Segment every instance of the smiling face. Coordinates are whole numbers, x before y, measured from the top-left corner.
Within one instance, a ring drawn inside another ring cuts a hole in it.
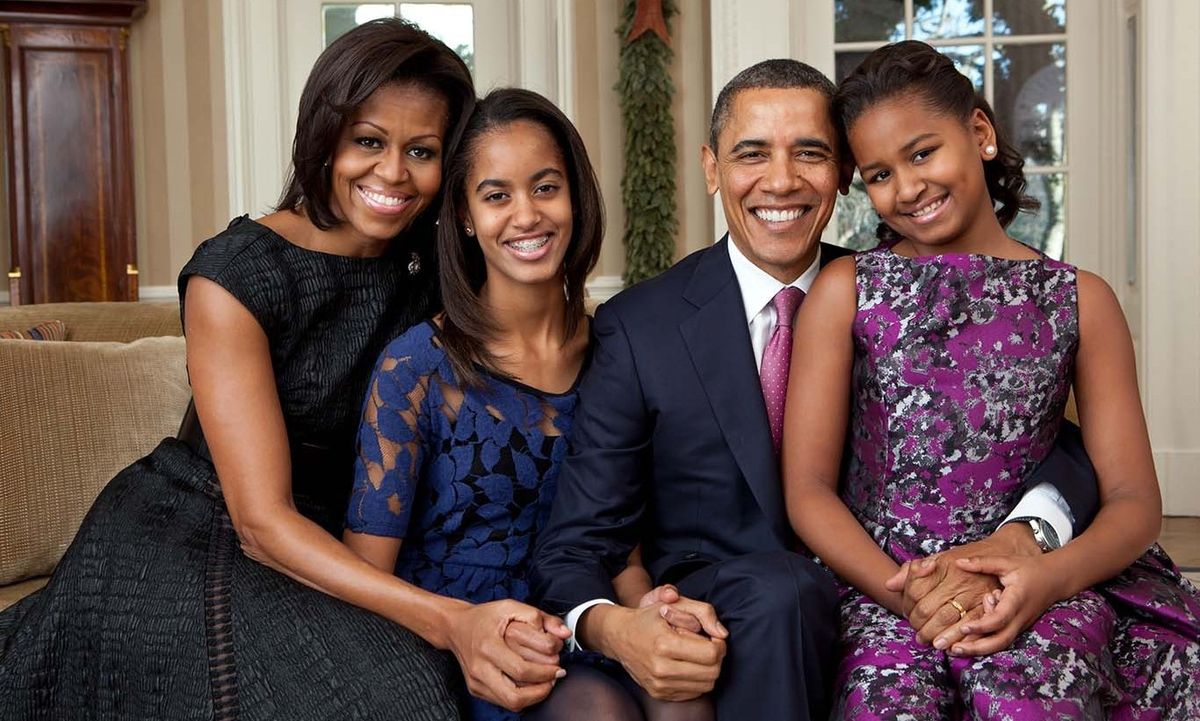
[[[403,231],[436,197],[441,185],[442,153],[448,121],[448,104],[440,94],[421,85],[405,83],[381,86],[354,112],[339,138],[331,162],[331,207],[338,218],[345,222],[334,231],[351,245],[379,249]]]
[[[731,240],[750,261],[783,283],[791,282],[805,271],[817,254],[819,238],[833,211],[838,185],[837,137],[827,98],[817,90],[806,88],[773,89],[758,88],[739,91],[732,102],[729,117],[718,138],[717,148],[704,147],[702,159],[709,193],[719,192]]]
[[[520,120],[487,132],[474,143],[473,155],[466,183],[466,216],[463,221],[469,235],[474,235],[484,257],[489,284],[512,282],[524,284],[554,283],[561,287],[563,280],[563,263],[572,238],[573,214],[568,172],[562,151],[550,133],[541,124]]]
[[[919,252],[936,247],[941,251],[971,252],[1004,235],[995,215],[985,181],[983,162],[995,157],[996,133],[981,110],[975,110],[966,123],[952,114],[932,110],[919,99],[905,97],[884,101],[865,110],[848,130],[849,143],[874,208],[890,227],[909,240]]]

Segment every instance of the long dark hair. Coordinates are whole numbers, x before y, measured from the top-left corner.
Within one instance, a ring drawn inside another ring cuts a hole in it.
[[[566,318],[563,343],[573,338],[584,318],[584,283],[597,262],[604,233],[603,205],[598,183],[581,137],[569,119],[551,102],[535,92],[514,88],[494,89],[476,105],[463,133],[459,149],[447,162],[443,187],[444,197],[438,223],[437,241],[442,297],[445,313],[441,331],[444,347],[462,384],[477,386],[480,382],[476,364],[501,377],[508,377],[486,345],[495,335],[495,325],[478,296],[486,278],[484,258],[477,240],[466,235],[461,221],[466,215],[467,180],[482,142],[486,142],[488,134],[518,121],[529,121],[545,129],[555,141],[566,163],[573,218],[571,240],[564,259]]]
[[[397,18],[384,18],[365,23],[352,29],[332,42],[316,60],[301,95],[292,153],[292,166],[276,210],[303,210],[317,229],[326,230],[341,224],[330,204],[332,185],[329,163],[343,128],[355,111],[380,87],[394,82],[413,82],[442,96],[447,101],[449,125],[446,132],[444,157],[451,152],[459,139],[475,100],[474,89],[469,71],[461,59],[445,45],[413,24]],[[438,204],[436,200],[410,227],[410,233],[424,230],[418,237],[432,237],[432,225]]]
[[[845,140],[849,127],[870,107],[900,95],[917,96],[932,110],[953,115],[966,123],[975,109],[982,110],[995,131],[997,156],[983,162],[986,184],[998,222],[1005,229],[1021,210],[1032,212],[1040,207],[1039,200],[1024,193],[1027,183],[1023,172],[1024,158],[1007,140],[988,102],[976,92],[970,80],[958,71],[951,60],[924,42],[912,40],[884,46],[870,53],[852,73],[842,81],[834,97],[834,111],[843,135],[843,147],[849,147]],[[875,234],[882,241],[896,241],[902,237],[885,223],[880,223]]]

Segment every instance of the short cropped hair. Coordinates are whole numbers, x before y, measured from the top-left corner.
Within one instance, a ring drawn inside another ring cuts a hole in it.
[[[474,105],[474,89],[469,70],[460,58],[444,44],[413,24],[397,18],[385,18],[371,21],[352,29],[332,42],[318,58],[309,75],[301,96],[292,153],[292,166],[277,209],[303,210],[314,225],[325,231],[342,223],[330,205],[332,185],[329,163],[345,125],[356,110],[379,88],[390,83],[413,82],[445,98],[449,112],[443,158],[451,152]]]
[[[768,59],[741,71],[724,86],[716,99],[710,125],[709,147],[716,153],[719,136],[728,120],[734,100],[740,92],[755,89],[814,89],[831,101],[837,89],[832,81],[816,69],[802,62],[790,59]]]

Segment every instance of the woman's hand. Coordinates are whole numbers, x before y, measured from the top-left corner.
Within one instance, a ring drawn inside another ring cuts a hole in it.
[[[956,563],[960,569],[973,573],[994,575],[998,578],[1003,588],[998,597],[994,595],[985,598],[984,611],[977,619],[965,621],[957,630],[965,637],[951,646],[950,653],[957,656],[983,656],[1009,648],[1017,635],[1033,625],[1050,606],[1061,599],[1059,593],[1061,575],[1053,569],[1050,554],[1032,556],[989,556],[958,559]]]
[[[566,674],[554,658],[554,664],[529,661],[511,648],[506,640],[507,630],[511,624],[526,624],[534,629],[555,629],[551,633],[564,640],[566,630],[560,621],[528,605],[509,600],[502,600],[478,605],[464,604],[449,614],[448,643],[462,670],[471,694],[515,712],[542,700],[549,694],[556,680]],[[546,655],[534,650],[533,657]]]

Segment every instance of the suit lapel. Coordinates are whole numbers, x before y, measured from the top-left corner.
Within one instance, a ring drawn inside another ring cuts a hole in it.
[[[729,257],[726,238],[709,249],[698,263],[696,271],[684,292],[683,298],[697,307],[696,312],[681,323],[680,330],[723,436],[752,493],[781,541],[786,542],[790,535],[784,524],[783,502],[777,461],[772,448],[766,412],[750,340],[742,297]]]

